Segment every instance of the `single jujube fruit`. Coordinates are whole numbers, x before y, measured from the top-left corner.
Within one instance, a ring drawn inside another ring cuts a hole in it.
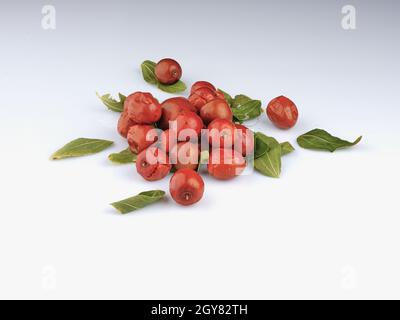
[[[159,82],[163,84],[170,85],[175,83],[181,79],[182,75],[182,69],[179,63],[176,61],[172,59],[166,58],[167,59],[163,59],[158,62],[155,68],[155,74]]]
[[[121,115],[118,122],[118,126],[117,129],[119,133],[122,137],[127,138],[128,133],[130,128],[137,123],[134,122],[134,121],[129,118],[129,116],[128,112],[124,111]]]
[[[274,99],[268,104],[267,111],[267,115],[273,124],[279,128],[284,129],[288,129],[294,127],[297,122],[298,118],[298,111],[297,107],[293,101],[286,97],[281,96]]]
[[[242,155],[236,151],[231,149],[213,149],[210,155],[208,166],[208,173],[213,177],[220,180],[228,180],[234,178],[239,175],[243,172],[246,166],[246,162]]]
[[[147,148],[151,145],[158,140],[157,132],[153,126],[149,125],[133,125],[130,129],[127,136],[128,142],[130,148],[133,153],[139,153]]]
[[[139,154],[136,160],[136,167],[137,171],[145,180],[149,181],[153,181],[160,180],[167,176],[171,170],[171,166],[169,163],[169,159],[165,152],[158,148],[154,147],[150,147]]]
[[[186,206],[192,205],[200,201],[203,196],[204,192],[204,182],[202,178],[198,173],[193,170],[189,169],[181,169],[175,172],[170,181],[170,193],[173,199],[179,204]]]
[[[156,98],[155,99],[151,93],[137,92],[136,93],[129,95],[126,99],[124,103],[124,111],[128,113],[130,119],[138,124],[153,124],[159,120],[161,116],[161,106]]]
[[[233,116],[232,110],[226,101],[222,99],[218,98],[209,102],[203,106],[200,110],[200,115],[204,123],[207,125],[216,119],[224,119],[232,122]]]
[[[202,119],[194,112],[186,112],[179,115],[176,119],[176,128],[179,141],[185,141],[191,140],[198,138],[204,126]],[[189,128],[191,130],[185,130]]]

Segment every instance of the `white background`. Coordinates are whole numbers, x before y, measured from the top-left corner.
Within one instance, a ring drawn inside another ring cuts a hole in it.
[[[0,169],[0,298],[247,299],[289,298],[400,298],[399,217],[398,192],[400,154],[399,141],[399,5],[397,1],[351,1],[357,9],[357,30],[347,31],[341,27],[343,1],[119,1],[51,1],[57,11],[57,30],[45,31],[41,27],[43,1],[2,1],[0,13],[0,125],[1,146]],[[168,190],[168,179],[153,183],[143,181],[133,166],[115,166],[107,160],[108,153],[124,149],[126,144],[116,131],[117,114],[107,111],[94,93],[128,94],[138,90],[151,91],[161,100],[171,97],[142,81],[139,66],[144,59],[156,60],[174,56],[184,67],[184,81],[189,85],[198,80],[208,80],[232,94],[242,93],[263,100],[264,107],[273,97],[283,94],[293,99],[299,107],[300,119],[296,127],[288,132],[275,129],[264,115],[253,128],[293,144],[297,150],[284,158],[282,177],[274,180],[257,174],[240,177],[230,182],[218,182],[205,175],[206,188],[205,197],[198,205],[188,208],[179,207],[171,199],[126,216],[119,215],[108,204],[150,189]],[[364,138],[360,145],[334,154],[301,150],[295,142],[297,136],[318,126],[344,139],[353,140],[362,134]],[[65,143],[79,137],[104,138],[117,142],[112,149],[95,156],[56,162],[49,161],[49,156]]]

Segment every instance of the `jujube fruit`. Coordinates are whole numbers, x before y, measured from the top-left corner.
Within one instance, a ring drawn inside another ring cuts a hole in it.
[[[127,136],[128,141],[131,151],[135,153],[139,153],[147,148],[151,145],[158,140],[157,132],[154,127],[150,125],[133,125],[130,129]]]
[[[227,102],[222,99],[218,98],[209,102],[203,106],[200,110],[200,115],[204,123],[207,125],[216,119],[224,119],[230,121],[232,121],[233,117],[233,114],[231,109]]]
[[[161,106],[158,101],[150,93],[136,92],[126,98],[124,105],[125,110],[128,114],[130,119],[138,124],[153,124],[160,120],[161,114]]]
[[[246,162],[242,155],[238,152],[234,150],[230,149],[213,149],[210,154],[208,166],[208,173],[213,177],[220,180],[228,180],[234,178],[239,175],[243,172],[246,166]]]
[[[181,169],[175,172],[170,181],[170,193],[173,199],[179,204],[186,206],[192,205],[200,201],[203,196],[204,192],[204,182],[202,178],[198,173],[193,170],[187,169]]]
[[[181,97],[175,97],[165,101],[161,104],[162,112],[161,118],[159,122],[159,127],[164,130],[168,129],[169,125],[169,121],[173,121],[176,120],[177,116],[182,113],[191,111],[192,112],[197,112],[197,109],[190,103],[188,99]]]
[[[216,91],[217,91],[214,85],[209,82],[205,81],[198,81],[194,83],[191,88],[191,94],[192,94],[197,91],[197,90],[202,88],[206,88],[210,89],[215,92]]]
[[[203,87],[198,89],[189,96],[189,100],[191,103],[198,111],[198,113],[201,109],[206,103],[218,98],[218,95],[215,90],[213,90],[207,87]]]
[[[281,96],[274,99],[269,103],[266,111],[269,118],[273,124],[279,128],[284,129],[288,129],[294,127],[297,122],[298,118],[298,110],[296,106],[293,101],[286,97]]]
[[[185,140],[194,139],[200,135],[201,131],[204,127],[204,124],[202,120],[196,113],[192,112],[186,112],[184,113],[179,115],[176,119],[176,127],[179,141]],[[186,135],[186,137],[182,138],[182,135]],[[191,130],[186,130],[186,129],[190,129]]]
[[[163,84],[170,85],[175,83],[180,80],[180,79],[182,75],[182,69],[179,63],[176,61],[172,59],[166,58],[168,59],[163,59],[158,62],[155,68],[155,74],[159,82]]]
[[[144,150],[137,156],[136,163],[136,167],[137,171],[145,180],[149,181],[153,181],[160,180],[167,176],[171,170],[171,166],[169,163],[169,159],[165,152],[158,148],[154,147],[151,147],[145,150]]]
[[[236,127],[231,121],[223,119],[214,119],[208,126],[209,143],[212,148],[232,148],[233,142],[234,144],[234,139]]]
[[[134,121],[129,118],[128,112],[124,111],[121,115],[119,119],[118,124],[117,131],[118,129],[119,134],[125,138],[127,138],[128,133],[130,128],[137,123],[134,122]]]

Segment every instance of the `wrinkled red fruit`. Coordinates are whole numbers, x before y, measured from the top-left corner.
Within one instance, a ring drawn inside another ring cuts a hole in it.
[[[216,119],[224,119],[232,122],[233,116],[232,110],[226,101],[218,98],[211,101],[206,104],[202,107],[200,111],[200,115],[204,123],[207,125]]]
[[[298,110],[296,106],[293,101],[283,96],[281,96],[274,99],[269,103],[266,111],[269,118],[276,127],[283,129],[288,129],[294,127],[297,122],[298,118]]]
[[[254,133],[246,127],[240,124],[235,124],[236,129],[234,142],[234,146],[237,151],[241,152],[244,157],[250,156],[254,151]]]
[[[234,178],[239,175],[243,172],[246,166],[246,162],[242,155],[236,151],[231,149],[213,149],[210,155],[208,166],[208,171],[210,175],[217,179],[222,180],[228,180]]]
[[[204,127],[203,121],[196,113],[192,112],[186,112],[176,117],[176,127],[179,141],[187,141],[190,139],[196,139],[200,135],[201,131]]]
[[[161,116],[161,106],[158,101],[150,93],[136,92],[126,98],[124,105],[125,110],[128,114],[130,119],[138,124],[153,124],[159,120]]]
[[[200,201],[203,196],[204,192],[204,182],[201,176],[196,172],[192,170],[188,169],[180,169],[173,175],[170,181],[170,193],[173,199],[179,204],[186,206],[192,205]]]
[[[214,119],[208,126],[209,143],[212,148],[232,148],[234,141],[235,131],[236,127],[231,121],[223,119]]]
[[[195,93],[198,89],[204,88],[208,88],[215,92],[216,91],[217,91],[214,85],[209,82],[205,81],[199,81],[195,83],[194,83],[191,88],[191,94]]]
[[[161,118],[159,122],[159,128],[165,130],[169,128],[169,121],[175,121],[178,115],[189,111],[193,112],[197,112],[197,110],[186,98],[180,97],[175,97],[164,101],[161,105],[162,109],[162,113]]]
[[[209,102],[219,97],[218,93],[214,90],[211,89],[207,87],[203,87],[199,89],[198,89],[190,95],[189,100],[191,103],[197,110],[199,112],[204,105]]]
[[[137,123],[130,119],[128,114],[126,111],[122,112],[122,113],[118,122],[118,130],[119,134],[125,138],[127,138],[128,133],[130,128]]]
[[[129,145],[132,152],[136,153],[140,153],[151,145],[158,140],[157,133],[154,127],[150,125],[135,125],[130,128],[127,136]]]
[[[182,75],[182,69],[178,62],[172,59],[162,59],[162,60],[158,62],[155,68],[155,74],[160,83],[164,84],[169,85],[173,84],[180,80],[180,79]]]
[[[187,169],[196,170],[198,167],[199,155],[200,153],[198,144],[189,142],[181,142],[171,148],[169,153],[170,161],[174,166],[176,170],[183,169]]]
[[[153,181],[160,180],[167,176],[171,170],[171,166],[169,163],[169,159],[165,152],[160,149],[154,147],[150,147],[139,154],[136,161],[136,165],[137,171],[145,180],[149,181]]]

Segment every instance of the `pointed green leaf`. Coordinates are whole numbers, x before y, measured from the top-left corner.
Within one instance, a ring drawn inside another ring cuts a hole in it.
[[[123,112],[124,108],[124,104],[126,97],[120,93],[119,92],[119,97],[120,101],[118,101],[112,98],[110,94],[106,94],[101,96],[99,93],[96,93],[99,98],[108,109],[115,112]]]
[[[114,208],[118,210],[122,214],[126,214],[143,208],[147,206],[157,202],[164,198],[165,192],[161,190],[155,190],[143,192],[133,197],[117,202],[111,204]]]
[[[234,117],[240,121],[244,121],[256,118],[260,116],[262,112],[261,105],[262,105],[261,101],[257,100],[251,100],[241,106],[236,108],[232,108],[232,110]]]
[[[134,163],[136,162],[137,154],[133,153],[129,148],[126,149],[118,153],[114,153],[109,155],[109,157],[108,157],[111,162],[118,164],[127,164]]]
[[[254,160],[254,165],[255,169],[264,175],[271,177],[278,178],[281,172],[281,154],[282,156],[281,146],[277,140],[271,137],[269,137],[259,132],[255,134],[256,141],[259,140],[268,146],[268,150],[261,156]]]
[[[147,60],[142,63],[141,68],[144,80],[149,83],[152,84],[158,84],[158,81],[156,77],[155,72],[156,63],[152,61],[148,60]]]
[[[241,94],[242,95],[236,95],[234,99],[232,104],[232,108],[239,108],[245,104],[253,100],[249,97],[245,95]]]
[[[185,83],[179,80],[179,81],[174,84],[170,85],[166,85],[159,83],[158,84],[158,88],[163,91],[169,93],[179,93],[185,91],[187,87],[186,87]]]
[[[282,155],[283,156],[291,153],[296,150],[295,149],[289,142],[284,142],[279,145],[281,145]]]
[[[338,149],[354,146],[360,142],[362,138],[362,135],[353,142],[346,141],[334,136],[333,136],[324,130],[320,129],[315,129],[311,131],[298,137],[297,142],[302,148],[316,150],[326,150],[332,152]]]
[[[89,155],[101,152],[111,146],[114,143],[111,141],[97,139],[79,138],[69,143],[59,150],[52,155],[52,160],[56,160],[73,157],[77,157]]]
[[[233,103],[233,99],[234,100],[231,95],[230,95],[224,91],[220,89],[217,90],[222,93],[224,95],[225,99],[230,106],[232,107]]]

